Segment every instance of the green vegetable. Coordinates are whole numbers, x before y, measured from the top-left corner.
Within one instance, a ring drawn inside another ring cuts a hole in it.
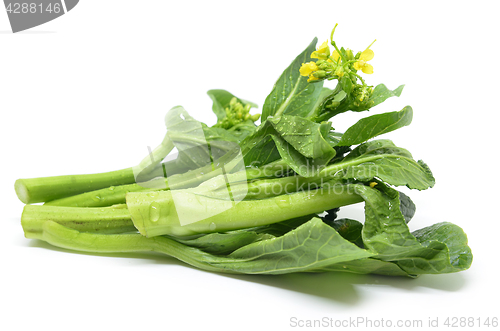
[[[447,222],[441,222],[410,233],[407,222],[414,223],[416,207],[408,195],[396,190],[399,186],[420,190],[434,187],[435,179],[427,164],[414,158],[410,152],[387,139],[372,139],[411,124],[413,111],[409,105],[399,111],[378,113],[361,119],[341,134],[332,127],[336,116],[348,111],[368,111],[391,97],[402,95],[403,85],[391,91],[385,85],[369,86],[361,75],[373,73],[373,67],[367,63],[375,55],[369,47],[357,54],[332,42],[333,52],[327,42],[316,49],[316,39],[285,69],[263,104],[261,124],[255,125],[260,116],[249,112],[258,106],[221,89],[208,90],[218,122],[211,127],[196,120],[180,106],[172,108],[165,117],[167,132],[162,143],[134,167],[102,174],[19,179],[15,185],[18,196],[26,205],[20,220],[26,237],[44,240],[56,246],[79,251],[105,253],[153,251],[165,254],[207,271],[252,274],[271,274],[337,271],[415,277],[420,275],[456,272],[468,269],[472,262],[472,254],[462,228]],[[361,202],[365,204],[365,221],[336,217],[340,207]],[[332,89],[322,86],[328,80],[337,80],[337,85]],[[169,153],[175,148],[178,152],[175,158]],[[28,205],[43,201],[45,205]]]

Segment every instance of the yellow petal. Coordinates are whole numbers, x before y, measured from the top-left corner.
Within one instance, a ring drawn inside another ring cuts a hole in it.
[[[361,70],[363,68],[364,64],[364,62],[358,61],[356,62],[355,62],[353,66],[355,70]]]
[[[373,74],[373,66],[369,64],[365,64],[362,69],[362,72],[366,74]]]
[[[328,40],[322,43],[322,45],[317,49],[319,50],[323,49],[327,49],[329,48],[328,41]]]
[[[363,61],[368,61],[374,58],[374,52],[370,49],[366,49],[366,50],[362,52],[359,59]]]
[[[338,50],[334,50],[331,55],[332,59],[333,58],[337,63],[340,57],[340,54],[336,51]]]
[[[323,59],[327,59],[330,54],[330,50],[328,45],[328,41],[325,41],[316,51],[312,52],[311,57],[312,58]]]
[[[302,76],[308,76],[314,71],[318,70],[318,68],[315,62],[309,62],[307,63],[303,63],[299,71]]]
[[[312,75],[311,75],[307,81],[308,82],[316,80],[320,79],[316,77]]]

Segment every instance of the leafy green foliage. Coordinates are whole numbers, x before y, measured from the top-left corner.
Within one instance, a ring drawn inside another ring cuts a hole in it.
[[[412,108],[410,106],[406,106],[402,111],[386,113],[370,116],[362,119],[352,126],[343,134],[341,139],[338,144],[340,146],[347,146],[359,144],[379,135],[390,132],[410,124],[412,120],[413,114]]]
[[[358,221],[346,218],[338,219],[331,222],[331,226],[344,238],[362,248],[363,246],[362,235],[362,231],[363,225]]]
[[[22,201],[42,201],[54,196],[39,189],[55,190],[60,200],[43,206],[26,206],[22,216],[22,224],[26,237],[41,239],[59,247],[92,252],[119,252],[154,251],[169,255],[206,271],[254,274],[279,274],[297,272],[339,271],[413,277],[420,275],[462,271],[470,267],[473,257],[466,236],[458,226],[444,221],[410,233],[407,223],[414,218],[416,208],[410,197],[392,188],[397,185],[420,190],[433,187],[435,180],[429,167],[421,160],[416,161],[408,150],[397,146],[389,140],[370,140],[375,137],[409,125],[414,112],[409,105],[400,111],[377,114],[361,119],[343,133],[335,132],[329,120],[346,111],[366,111],[403,91],[403,85],[391,91],[382,83],[372,89],[357,72],[371,73],[373,68],[365,62],[374,57],[370,49],[355,54],[342,46],[337,60],[324,43],[315,51],[315,40],[285,69],[264,102],[261,125],[255,126],[258,115],[250,115],[250,109],[257,106],[221,89],[208,91],[218,123],[211,128],[193,118],[180,106],[172,109],[166,116],[167,134],[163,142],[151,155],[163,157],[176,147],[179,153],[177,158],[159,168],[156,161],[143,160],[137,168],[160,170],[160,178],[166,171],[168,179],[158,178],[165,185],[160,188],[146,188],[133,184],[117,188],[105,187],[98,191],[87,190],[80,177],[56,178],[56,185],[46,178],[18,182],[16,189]],[[365,201],[365,223],[348,218],[336,219],[339,207]],[[93,206],[85,200],[91,198],[124,204],[105,208],[80,208],[76,206]],[[86,175],[103,183],[117,182],[107,174]],[[338,79],[334,90],[322,86],[325,79]],[[68,182],[77,183],[77,191],[63,188]],[[72,192],[86,192],[72,197]],[[245,163],[239,168],[242,155]],[[112,175],[120,178],[124,172]]]
[[[310,177],[316,174],[318,169],[325,166],[336,154],[335,150],[328,141],[328,135],[331,127],[331,123],[323,123],[319,124],[298,116],[286,115],[266,120],[258,129],[255,134],[246,139],[242,144],[242,151],[244,155],[246,164],[256,163],[260,165],[274,161],[280,157],[297,173],[305,177]]]
[[[270,116],[279,116],[283,114],[294,115],[305,117],[310,113],[314,106],[317,98],[320,94],[322,89],[322,83],[310,84],[307,82],[307,78],[300,75],[299,70],[302,64],[308,61],[312,52],[315,50],[315,46],[318,38],[314,38],[310,45],[300,54],[296,58],[282,74],[265,100],[262,113],[262,121],[264,121]]]
[[[355,185],[355,191],[365,199],[365,212],[366,218],[362,233],[365,246],[369,251],[377,253],[377,258],[382,260],[395,262],[404,270],[410,274],[435,273],[444,273],[460,271],[469,268],[472,258],[465,234],[460,228],[449,223],[440,223],[430,227],[419,230],[411,234],[407,226],[403,215],[400,210],[400,203],[398,191],[393,191],[388,195],[366,186]]]
[[[360,145],[350,152],[343,160],[328,167],[323,171],[337,178],[350,179],[355,179],[361,181],[370,181],[377,178],[389,184],[397,186],[405,185],[412,189],[424,190],[434,186],[435,180],[430,170],[423,161],[415,161],[410,153],[405,149],[396,146],[389,140],[374,140]]]
[[[366,257],[372,254],[359,248],[342,237],[332,228],[323,223],[319,218],[313,218],[312,220],[278,238],[257,242],[241,248],[227,256],[239,261],[216,264],[223,269],[231,268],[240,272],[249,273],[265,273],[272,274],[287,273],[293,271],[306,271],[337,263]]]

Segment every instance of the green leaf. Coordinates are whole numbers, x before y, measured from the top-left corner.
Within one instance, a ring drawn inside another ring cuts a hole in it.
[[[167,128],[167,134],[171,141],[177,149],[179,154],[176,160],[176,165],[185,170],[196,169],[207,165],[238,146],[239,139],[229,131],[221,128],[211,128],[191,117],[187,111],[182,107],[178,106],[170,110],[167,114],[165,120]]]
[[[258,241],[274,238],[273,236],[266,233],[259,233],[249,230],[238,230],[222,233],[214,233],[202,235],[195,238],[184,239],[172,237],[176,241],[188,246],[198,248],[208,253],[219,255],[225,255],[230,253],[239,248]]]
[[[331,88],[323,87],[321,90],[320,94],[319,94],[315,104],[313,108],[314,109],[316,110],[325,100],[328,97],[332,94],[333,90],[329,89]]]
[[[251,243],[240,248],[228,255],[214,255],[195,247],[187,246],[176,239],[163,236],[152,238],[147,238],[139,234],[113,234],[109,235],[84,233],[68,228],[51,221],[44,222],[40,238],[56,246],[80,251],[105,253],[124,252],[156,251],[173,257],[202,269],[217,272],[259,274],[279,274],[304,271],[314,271],[338,263],[344,263],[369,257],[373,254],[356,246],[343,238],[332,228],[325,224],[319,218],[314,218],[279,237],[261,240]]]
[[[295,115],[304,117],[308,117],[308,115],[314,108],[315,103],[322,90],[323,82],[307,83],[307,77],[301,76],[299,70],[302,64],[308,62],[316,60],[310,58],[311,53],[316,50],[314,49],[318,38],[314,38],[310,45],[299,55],[295,59],[283,73],[275,84],[271,92],[267,97],[263,106],[262,115],[262,121],[264,121],[270,116],[280,116],[283,114]]]
[[[331,222],[327,222],[324,220],[327,224],[331,225],[342,237],[351,242],[355,244],[359,247],[363,248],[362,233],[362,229],[363,225],[358,221],[346,218],[336,219]]]
[[[270,118],[260,125],[256,132],[242,143],[242,150],[245,160],[245,164],[257,163],[259,165],[267,164],[281,157],[293,170],[302,176],[307,177],[311,177],[318,173],[318,169],[322,169],[336,154],[335,150],[331,145],[329,135],[331,127],[331,123],[323,123],[319,124],[298,116],[287,115],[283,115],[275,118]],[[279,154],[279,157],[275,154],[276,150]]]
[[[460,271],[469,268],[472,258],[470,249],[467,245],[467,239],[460,227],[447,223],[440,223],[431,227],[415,231],[416,236],[410,233],[400,209],[399,193],[393,189],[387,194],[367,186],[355,184],[351,186],[365,201],[365,222],[362,233],[364,245],[370,251],[378,254],[375,258],[386,261],[396,262],[402,269],[411,274],[447,273]]]
[[[326,154],[333,154],[332,157],[336,154],[335,153],[332,147],[327,141],[331,127],[331,123],[323,123],[319,124],[298,116],[284,115],[280,117],[271,119],[269,121],[276,131],[278,136],[282,137],[288,143],[301,154],[309,158],[316,158],[324,156]]]
[[[390,90],[383,84],[378,84],[374,89],[369,99],[373,102],[372,107],[373,107],[383,102],[389,98],[394,96],[399,97],[401,94],[404,87],[404,85],[400,85],[399,87],[394,90]]]
[[[317,215],[314,214],[312,215],[308,215],[291,219],[285,221],[257,227],[249,229],[258,233],[271,235],[275,237],[281,236],[295,229],[305,223],[309,221]]]
[[[412,120],[413,114],[412,108],[407,105],[404,109],[398,112],[390,112],[367,117],[360,120],[346,131],[338,144],[340,146],[347,146],[360,144],[372,138],[385,133],[390,132],[410,124]]]
[[[430,246],[432,241],[445,242],[449,253],[443,255],[443,269],[437,270],[439,273],[449,268],[447,259],[449,258],[452,268],[462,270],[469,268],[472,262],[472,253],[470,247],[466,244],[468,243],[467,236],[461,228],[454,224],[447,222],[441,222],[422,229],[417,230],[411,233],[424,246]],[[410,267],[406,265],[405,269],[410,269]]]
[[[389,140],[374,140],[360,145],[353,150],[341,161],[327,166],[321,173],[326,177],[341,179],[353,179],[364,182],[371,181],[377,178],[389,184],[397,186],[401,186],[405,185],[412,189],[424,190],[434,186],[435,180],[430,170],[426,164],[421,161],[415,161],[407,150],[396,146]]]
[[[349,76],[345,76],[341,78],[339,82],[342,89],[347,95],[351,93],[352,91],[353,85],[352,81]]]
[[[251,135],[257,130],[257,126],[255,124],[252,120],[249,120],[242,122],[232,127],[228,130],[225,131],[230,134],[237,139],[238,143],[240,143],[246,138]],[[221,128],[211,127],[211,129],[223,129]]]
[[[343,238],[332,228],[324,223],[318,218],[314,218],[280,237],[259,241],[243,247],[228,255],[229,260],[210,264],[222,269],[252,274],[277,274],[313,270],[337,263],[369,257],[371,253],[356,246]]]
[[[327,88],[323,88],[319,98],[315,105],[313,113],[308,117],[313,121],[317,122],[321,122],[327,120],[336,115],[343,112],[347,111],[349,107],[339,107],[342,105],[348,104],[348,95],[341,88],[339,83],[333,91]]]
[[[246,165],[261,166],[274,161],[280,158],[280,155],[272,138],[271,135],[277,133],[269,121],[263,121],[253,134],[245,138],[241,144],[241,149],[244,159]]]
[[[228,107],[230,102],[232,98],[236,97],[238,102],[242,103],[244,105],[249,104],[253,107],[257,108],[257,105],[251,102],[238,98],[229,92],[225,90],[221,89],[213,89],[206,92],[213,101],[212,110],[216,114],[218,121],[222,121],[226,117],[226,113],[225,109]]]
[[[344,159],[344,161],[349,161],[363,157],[369,157],[376,156],[382,154],[389,154],[399,156],[406,158],[413,158],[410,152],[404,148],[398,147],[390,140],[386,139],[377,139],[361,144],[351,151]]]
[[[313,271],[316,272],[325,272],[336,271],[349,272],[359,274],[374,274],[390,276],[396,276],[415,277],[402,270],[395,262],[384,261],[378,260],[374,258],[365,258],[363,259],[348,261],[331,265]]]
[[[396,90],[392,91],[388,89],[385,85],[381,84],[375,87],[370,97],[360,101],[353,95],[347,92],[352,90],[352,86],[346,79],[340,79],[340,82],[330,95],[325,97],[321,103],[315,109],[311,117],[312,121],[319,122],[327,120],[339,114],[349,111],[361,112],[366,111],[375,106],[381,103],[390,97],[397,96],[401,94],[404,85],[399,86]]]
[[[271,136],[268,136],[263,138],[259,141],[255,143],[251,149],[244,153],[244,161],[246,166],[250,166],[259,167],[268,164],[281,158],[280,152],[279,152],[275,143]]]
[[[303,155],[300,151],[295,149],[292,145],[287,142],[280,136],[272,135],[272,138],[282,159],[298,174],[303,177],[312,177],[318,175],[319,171],[323,169],[326,164],[335,156],[335,151],[332,147],[331,151],[315,158],[310,158]]]
[[[405,219],[406,223],[407,223],[412,219],[415,214],[416,210],[416,206],[413,202],[407,195],[402,192],[399,192],[400,206],[401,213],[402,213]]]

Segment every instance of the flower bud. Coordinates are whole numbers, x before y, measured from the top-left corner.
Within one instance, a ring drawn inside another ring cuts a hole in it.
[[[318,78],[325,78],[326,76],[326,72],[323,70],[319,70],[315,72],[314,71],[313,75]]]

